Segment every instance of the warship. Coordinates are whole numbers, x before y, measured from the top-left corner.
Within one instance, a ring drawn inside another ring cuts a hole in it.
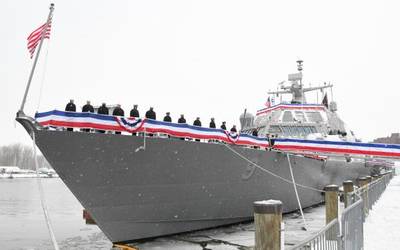
[[[293,152],[289,155],[286,151],[271,147],[281,138],[330,140],[343,141],[357,141],[336,113],[336,104],[332,102],[328,105],[306,103],[304,92],[332,88],[330,84],[309,88],[302,87],[302,61],[298,61],[298,72],[289,76],[288,83],[280,84],[281,90],[270,92],[271,95],[291,94],[293,99],[289,102],[272,105],[257,111],[255,117],[246,111],[240,116],[241,128],[239,136],[256,139],[261,137],[268,141],[268,146],[239,145],[221,141],[219,137],[211,139],[191,134],[175,134],[167,130],[152,130],[152,136],[148,136],[146,130],[134,136],[126,130],[121,134],[94,132],[99,128],[90,123],[67,123],[84,114],[63,112],[69,116],[67,121],[49,124],[40,121],[40,114],[35,118],[25,115],[21,108],[15,119],[24,127],[55,171],[109,239],[114,243],[131,242],[136,240],[174,234],[253,220],[253,201],[271,199],[282,200],[284,213],[299,209],[294,190],[293,179],[297,186],[299,199],[302,207],[307,207],[323,202],[322,189],[329,184],[339,184],[346,180],[371,174],[372,167],[366,165],[365,160],[357,160],[348,156],[310,155]],[[68,131],[64,128],[69,126],[80,128],[91,128],[93,132]],[[124,120],[129,125],[129,119],[118,118],[119,123]],[[229,133],[220,129],[213,129],[219,133]],[[169,123],[176,128],[184,125]],[[207,128],[195,128],[209,131],[214,130]],[[49,118],[52,122],[56,118]]]

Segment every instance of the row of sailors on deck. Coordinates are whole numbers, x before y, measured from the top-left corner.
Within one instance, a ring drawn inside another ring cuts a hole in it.
[[[124,116],[125,114],[119,103],[114,109],[112,113],[113,116]],[[100,114],[109,115],[109,109],[106,105],[106,103],[102,103],[102,105],[98,108],[97,113]],[[152,106],[145,114],[145,118],[156,120],[156,114]],[[94,113],[94,108],[88,100],[87,102],[82,108],[82,112],[89,112]],[[74,100],[71,99],[69,103],[66,106],[65,111],[76,112],[76,105],[74,104]],[[135,104],[133,108],[130,112],[130,117],[139,117],[138,105]],[[166,112],[166,114],[162,121],[167,122],[172,122],[172,119],[170,115],[170,112]],[[194,126],[203,126],[198,116],[193,123]],[[178,118],[178,123],[186,123],[186,119],[182,113],[179,119]],[[216,128],[215,119],[212,117],[209,126],[211,128]],[[225,121],[223,121],[220,127],[222,129],[227,130]],[[236,133],[237,131],[236,125],[233,125],[230,131]],[[89,129],[84,129],[84,131],[89,132]],[[72,128],[68,128],[67,130],[72,131]],[[116,134],[120,134],[122,132],[115,132]],[[104,131],[100,131],[98,132],[104,133]]]

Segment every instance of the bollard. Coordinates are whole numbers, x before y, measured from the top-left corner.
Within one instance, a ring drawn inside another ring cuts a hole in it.
[[[351,180],[347,180],[343,182],[344,196],[344,205],[346,209],[349,205],[351,205],[349,201],[350,201],[351,197],[350,198],[349,193],[353,192],[354,190],[354,186],[352,181]]]
[[[336,185],[329,185],[324,188],[325,192],[325,196],[326,216],[326,224],[330,223],[333,220],[338,218],[338,195],[339,187]]]
[[[282,212],[282,202],[275,200],[269,200],[265,201],[257,201],[253,203],[254,211],[255,237],[255,250],[281,250],[281,240],[280,236],[281,232]]]
[[[326,218],[326,225],[330,223],[333,219],[334,220],[338,218],[338,195],[339,187],[336,185],[329,185],[324,188],[325,192],[325,198]],[[333,241],[337,240],[337,234],[330,231],[325,236],[327,240]]]
[[[356,183],[359,188],[362,186],[362,181],[366,178],[364,177],[358,177],[356,180],[357,183]]]
[[[368,181],[366,177],[360,177],[362,178],[358,178],[359,186],[359,188],[366,188],[367,184],[368,186]]]

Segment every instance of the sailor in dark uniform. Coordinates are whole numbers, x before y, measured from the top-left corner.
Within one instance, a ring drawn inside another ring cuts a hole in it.
[[[109,111],[108,107],[107,107],[105,102],[101,103],[103,104],[98,108],[98,114],[109,115]]]
[[[171,115],[170,117],[170,112],[166,112],[166,114],[164,118],[163,119],[164,122],[172,122]],[[168,138],[170,138],[170,135],[168,135]]]
[[[99,107],[97,112],[98,114],[107,115],[109,114],[109,110],[106,106],[106,103],[103,102],[101,106]],[[103,130],[98,130],[99,133],[105,133],[105,131]]]
[[[197,117],[195,121],[193,123],[194,126],[198,126],[201,127],[202,125],[199,117]],[[195,139],[195,141],[200,141],[200,139]]]
[[[222,128],[220,129],[227,130],[226,126],[226,122],[224,121],[223,121],[221,126],[219,127]]]
[[[82,108],[82,112],[85,112],[94,113],[94,109],[90,102],[91,101],[87,101],[87,102]],[[82,131],[86,132],[90,132],[90,129],[83,129]]]
[[[201,127],[202,125],[199,117],[197,117],[195,121],[193,123],[194,126],[198,126]]]
[[[156,120],[156,114],[153,109],[153,107],[149,107],[151,108],[145,113],[145,117],[148,119]],[[151,133],[149,133],[149,136],[151,137],[154,135]]]
[[[258,133],[257,129],[255,129],[252,131],[252,135],[258,137]],[[261,147],[258,146],[253,146],[253,148],[257,149]]]
[[[179,119],[178,118],[178,123],[186,123],[186,119],[185,119],[183,114],[182,113]]]
[[[72,112],[76,112],[76,104],[75,106],[74,101],[72,98],[69,103],[66,105],[65,110],[66,111]]]
[[[146,112],[145,116],[146,118],[156,120],[156,114],[153,109],[153,107],[149,107],[151,108]]]
[[[115,116],[124,116],[124,110],[122,109],[120,104],[117,104],[117,107],[114,108],[113,113],[112,115]],[[116,131],[115,134],[121,134],[121,132],[120,131]]]
[[[214,118],[211,118],[211,120],[209,124],[209,127],[212,128],[216,128],[216,126]],[[216,142],[216,140],[210,140],[207,142]]]
[[[216,128],[216,126],[214,118],[211,118],[211,120],[209,126],[211,128]]]
[[[166,112],[166,114],[163,120],[165,122],[172,122],[171,115],[170,117],[170,112]]]
[[[137,117],[141,116],[139,114],[138,108],[137,110],[138,105],[135,104],[133,108],[130,112],[130,117]]]
[[[138,108],[137,110],[138,105],[136,103],[133,107],[133,108],[130,112],[130,117],[133,117],[138,118],[140,116],[139,113]],[[133,132],[132,135],[135,136],[138,134],[135,132]]]
[[[74,101],[72,98],[69,103],[66,105],[65,110],[65,111],[72,112],[76,112],[76,104],[75,106]],[[67,128],[67,131],[73,131],[73,128]]]
[[[186,119],[185,119],[183,114],[182,113],[179,119],[178,118],[178,123],[182,124],[186,123]],[[180,138],[181,140],[185,140],[185,138]]]
[[[88,102],[82,107],[82,112],[87,112],[94,113],[94,109],[93,106],[92,106],[90,101],[86,101]]]
[[[236,125],[232,125],[234,126],[230,129],[230,132],[235,133],[237,133]]]

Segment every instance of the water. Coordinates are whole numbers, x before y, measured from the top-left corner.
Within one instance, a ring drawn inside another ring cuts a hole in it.
[[[24,179],[0,179],[0,250],[17,249],[53,249],[41,206],[37,182],[36,178],[28,178]],[[51,219],[55,235],[61,249],[88,249],[111,250],[112,244],[100,230],[96,225],[86,225],[82,215],[83,208],[73,195],[59,178],[41,178],[43,186],[48,209]]]
[[[37,180],[32,178],[24,179],[0,179],[0,250],[37,250],[53,249],[41,206]],[[42,182],[45,194],[45,198],[56,238],[61,249],[75,250],[88,249],[108,250],[112,249],[112,244],[96,225],[86,225],[82,215],[83,208],[73,195],[59,178],[42,178]],[[183,250],[187,249],[202,250],[206,249],[219,250],[226,250],[251,249],[254,244],[254,223],[244,223],[231,226],[160,238],[136,244],[139,249],[152,250],[166,249]],[[318,207],[305,210],[308,230],[303,232],[300,228],[304,225],[298,214],[288,214],[284,216],[285,228],[285,245],[292,245],[318,231],[325,224],[324,207]]]

